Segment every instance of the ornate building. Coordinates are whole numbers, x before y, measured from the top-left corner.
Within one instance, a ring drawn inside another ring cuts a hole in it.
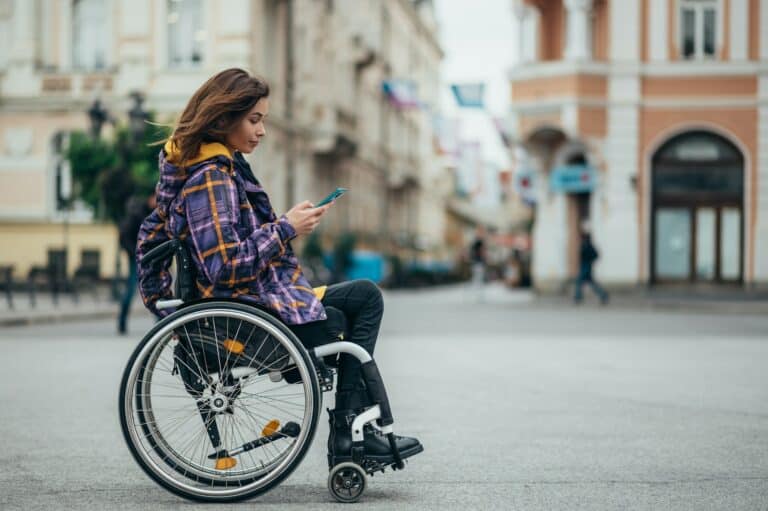
[[[157,113],[158,121],[172,122],[196,88],[215,72],[233,66],[245,68],[267,79],[272,89],[270,123],[265,144],[251,156],[257,176],[264,182],[279,212],[304,199],[318,200],[339,185],[350,189],[323,224],[329,238],[347,230],[356,232],[367,247],[391,251],[417,243],[435,251],[444,246],[442,215],[429,215],[430,209],[443,209],[442,197],[436,196],[427,184],[441,168],[434,151],[428,105],[438,95],[440,50],[431,0],[39,0],[0,0],[0,237],[21,232],[38,232],[34,239],[26,236],[17,254],[5,251],[0,262],[16,262],[22,274],[28,262],[43,263],[46,247],[61,243],[52,226],[65,218],[56,199],[67,180],[61,154],[62,133],[88,129],[87,110],[97,97],[112,115],[118,117],[130,107],[130,93],[137,90],[147,97],[145,108]],[[382,91],[384,82],[405,81],[419,94],[416,108],[402,108]],[[109,262],[117,239],[97,242]],[[70,252],[83,247],[72,235]],[[70,254],[70,269],[74,264],[75,252]]]
[[[574,274],[577,263],[579,229],[589,228],[602,255],[596,270],[599,278],[613,285],[672,283],[751,284],[768,282],[768,0],[513,0],[521,61],[511,70],[512,119],[522,151],[517,163],[518,172],[535,178],[537,203],[534,237],[534,277],[541,288],[557,286]]]

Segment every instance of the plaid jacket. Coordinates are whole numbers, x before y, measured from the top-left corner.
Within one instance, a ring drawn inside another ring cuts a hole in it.
[[[145,304],[158,315],[166,315],[153,306],[158,298],[170,295],[170,279],[165,268],[143,268],[140,257],[169,237],[184,239],[190,249],[197,271],[197,287],[201,297],[235,297],[262,305],[274,311],[288,324],[301,324],[326,318],[324,309],[304,275],[290,244],[295,232],[285,217],[277,217],[262,187],[243,178],[225,147],[219,144],[205,144],[199,156],[183,170],[172,163],[175,153],[168,143],[160,156],[161,181],[158,185],[158,207],[145,221],[140,231],[137,249],[140,289]],[[162,197],[164,176],[168,185],[176,192],[172,198]]]

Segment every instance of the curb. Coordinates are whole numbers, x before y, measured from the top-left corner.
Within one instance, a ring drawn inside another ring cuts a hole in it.
[[[102,319],[117,318],[118,313],[114,311],[102,311],[98,312],[86,312],[69,314],[65,313],[46,313],[35,315],[20,316],[0,319],[0,327],[30,326],[35,325],[59,323]]]
[[[0,328],[9,327],[16,327],[62,323],[93,320],[113,319],[117,319],[119,312],[119,306],[117,303],[115,307],[107,310],[85,311],[69,311],[25,312],[14,316],[0,317]],[[131,317],[148,312],[142,305],[132,307],[129,313]]]
[[[690,301],[638,300],[625,300],[611,298],[608,305],[601,305],[596,301],[588,301],[579,305],[574,304],[571,300],[565,299],[558,300],[537,298],[533,300],[532,305],[537,305],[564,308],[571,308],[577,311],[579,307],[591,310],[618,310],[625,311],[710,313],[737,315],[747,315],[768,314],[768,301],[703,301],[694,300]]]

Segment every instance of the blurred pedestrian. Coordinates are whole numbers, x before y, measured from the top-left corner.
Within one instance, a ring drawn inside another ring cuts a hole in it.
[[[155,207],[156,203],[154,193],[149,196],[133,195],[127,200],[123,219],[119,222],[119,241],[121,249],[126,252],[128,261],[129,271],[128,276],[121,300],[118,322],[118,333],[122,335],[127,334],[127,322],[131,304],[137,287],[137,275],[136,248],[139,230],[142,223]]]
[[[581,239],[579,270],[575,286],[574,303],[580,304],[583,298],[582,291],[582,285],[587,282],[598,296],[602,304],[606,304],[609,299],[608,293],[593,279],[592,268],[595,261],[599,258],[599,254],[592,242],[589,232],[582,232]]]
[[[470,260],[472,272],[472,286],[474,291],[475,299],[479,302],[484,301],[484,288],[486,276],[487,252],[485,237],[485,232],[482,226],[478,226],[476,230],[475,237],[470,247]]]

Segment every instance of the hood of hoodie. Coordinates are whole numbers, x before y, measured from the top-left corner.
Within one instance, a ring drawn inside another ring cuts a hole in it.
[[[190,174],[201,165],[219,159],[229,167],[232,163],[232,156],[229,150],[221,143],[210,143],[202,144],[198,155],[186,163],[184,167],[180,166],[180,152],[176,144],[169,140],[159,154],[159,169],[160,177],[155,191],[156,193],[157,206],[166,214],[171,203],[181,190]]]

